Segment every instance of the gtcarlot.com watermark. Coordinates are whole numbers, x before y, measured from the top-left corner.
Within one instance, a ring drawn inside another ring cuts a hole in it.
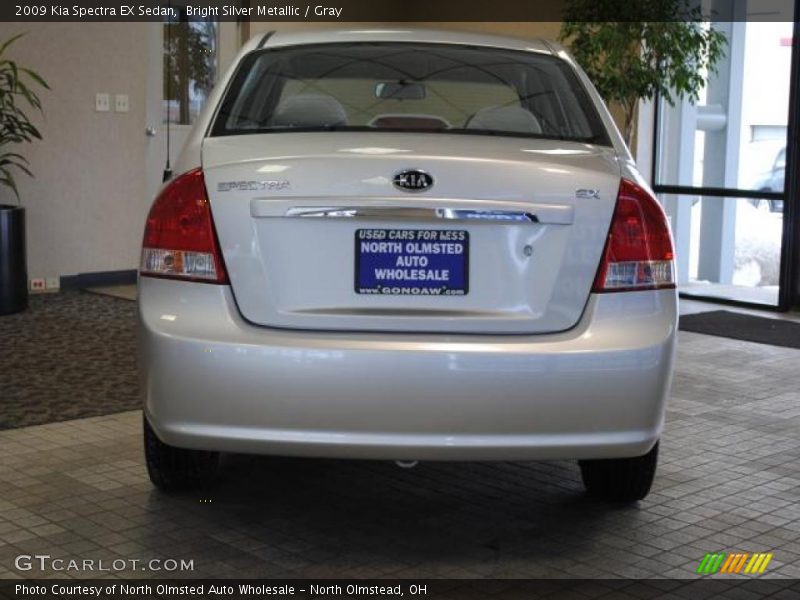
[[[105,572],[138,571],[167,572],[194,571],[194,559],[153,558],[149,559],[124,559],[120,558],[112,560],[81,558],[56,558],[46,554],[37,554],[35,555],[18,555],[14,561],[15,568],[19,571],[79,572]]]

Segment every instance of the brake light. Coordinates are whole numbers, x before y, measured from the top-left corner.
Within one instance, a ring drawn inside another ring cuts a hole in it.
[[[624,178],[620,186],[615,209],[602,258],[593,287],[593,292],[603,292],[671,288],[675,288],[674,248],[666,216],[658,202],[644,188]]]
[[[198,168],[180,175],[162,190],[152,205],[146,222],[140,268],[140,275],[224,284],[228,281],[213,222],[202,171]]]

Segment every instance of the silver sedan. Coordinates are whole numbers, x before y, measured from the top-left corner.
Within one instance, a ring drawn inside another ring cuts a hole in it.
[[[604,104],[583,72],[561,48],[553,44],[447,32],[370,30],[266,35],[250,41],[215,89],[177,164],[177,176],[163,187],[148,214],[140,268],[139,307],[146,457],[152,482],[164,490],[181,489],[207,482],[216,472],[220,452],[394,460],[503,460],[578,459],[590,495],[628,503],[645,497],[653,479],[675,349],[677,309],[672,241],[666,216],[638,172]]]

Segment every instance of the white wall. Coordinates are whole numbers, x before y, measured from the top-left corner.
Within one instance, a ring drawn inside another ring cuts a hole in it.
[[[19,32],[30,32],[9,49],[9,57],[39,72],[53,88],[41,94],[45,116],[40,122],[44,140],[19,149],[30,161],[35,180],[20,174],[18,180],[23,204],[27,210],[28,264],[30,277],[69,275],[88,272],[128,269],[137,267],[143,225],[149,199],[145,198],[145,106],[147,63],[147,23],[0,23],[0,40]],[[129,94],[129,113],[94,112],[95,92],[107,92],[112,95],[119,93]],[[1,189],[0,202],[9,202],[8,192]]]

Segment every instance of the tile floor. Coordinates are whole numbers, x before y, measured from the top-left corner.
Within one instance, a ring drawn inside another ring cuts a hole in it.
[[[475,464],[423,464],[409,471],[385,462],[319,461],[236,456],[226,457],[222,479],[215,488],[201,493],[166,496],[150,488],[142,462],[140,412],[131,412],[0,432],[0,578],[86,576],[79,573],[15,569],[14,558],[21,554],[49,554],[54,558],[103,560],[107,566],[115,560],[185,559],[194,561],[194,570],[168,573],[179,577],[566,577],[691,578],[706,551],[774,552],[766,577],[800,578],[800,351],[681,332],[678,361],[658,475],[652,494],[637,506],[622,508],[592,502],[583,496],[576,465],[566,462]],[[126,566],[123,570],[92,575],[153,577],[166,574]]]

